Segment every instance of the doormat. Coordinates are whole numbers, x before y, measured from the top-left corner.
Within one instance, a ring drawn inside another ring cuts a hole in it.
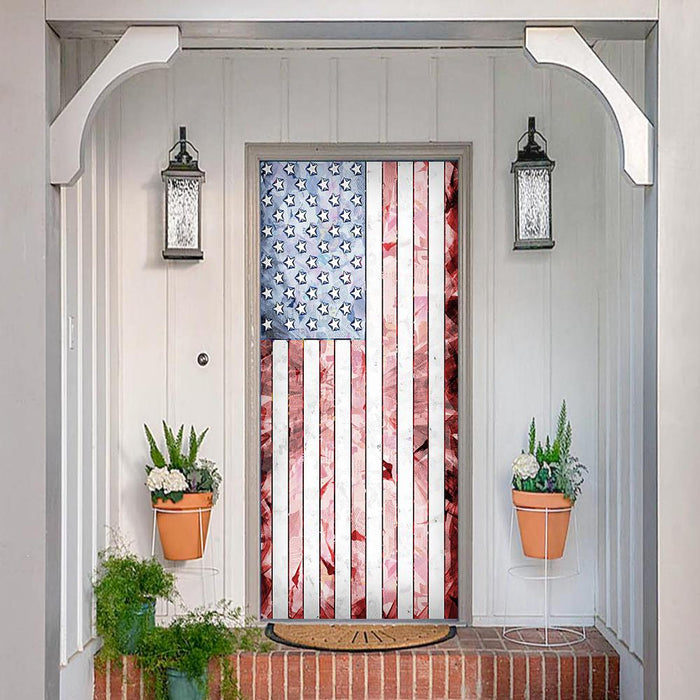
[[[326,651],[358,652],[399,650],[437,644],[453,637],[456,631],[454,626],[429,624],[335,624],[303,624],[269,623],[266,628],[266,635],[273,641],[293,647]]]

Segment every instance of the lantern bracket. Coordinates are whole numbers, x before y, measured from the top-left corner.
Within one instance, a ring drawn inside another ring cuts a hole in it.
[[[116,44],[88,78],[52,123],[50,127],[50,173],[51,183],[57,185],[73,185],[82,173],[82,161],[84,137],[100,105],[115,88],[132,76],[150,69],[167,66],[180,49],[180,29],[176,26],[134,26],[127,29]]]
[[[597,91],[613,116],[621,142],[623,169],[635,185],[653,185],[653,173],[654,128],[644,113],[597,55],[574,27],[550,27],[525,27],[525,50],[537,64],[548,64],[561,66],[574,72]]]

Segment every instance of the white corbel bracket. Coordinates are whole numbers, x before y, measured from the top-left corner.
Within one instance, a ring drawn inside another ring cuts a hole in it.
[[[654,128],[643,112],[574,27],[527,27],[525,31],[525,49],[536,63],[557,65],[573,71],[586,80],[604,99],[615,120],[621,138],[623,169],[635,185],[653,185]]]
[[[180,49],[180,29],[176,26],[139,26],[128,28],[120,39],[51,124],[50,129],[50,171],[51,183],[57,185],[72,185],[82,174],[82,156],[84,135],[100,105],[113,89],[132,76],[150,69],[166,66]]]

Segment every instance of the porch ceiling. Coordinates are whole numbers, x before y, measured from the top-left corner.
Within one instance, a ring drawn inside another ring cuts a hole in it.
[[[522,46],[525,26],[535,23],[540,26],[568,24],[576,27],[589,42],[607,39],[644,39],[655,23],[654,19],[622,20],[595,20],[550,19],[533,21],[518,20],[408,19],[376,19],[365,21],[337,19],[290,21],[282,20],[179,20],[175,17],[165,19],[161,17],[149,19],[137,14],[130,20],[123,13],[120,18],[69,19],[63,15],[48,15],[48,22],[61,38],[119,39],[129,25],[176,24],[181,27],[183,48],[223,48],[301,46],[305,48],[385,46]]]

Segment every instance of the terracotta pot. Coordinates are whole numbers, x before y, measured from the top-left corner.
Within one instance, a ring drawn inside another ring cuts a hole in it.
[[[184,494],[182,499],[175,503],[169,500],[157,499],[153,506],[158,509],[156,515],[159,534],[165,559],[178,561],[197,559],[202,557],[206,543],[210,518],[210,510],[202,510],[201,515],[201,530],[198,508],[207,509],[212,508],[212,492],[202,493]]]
[[[572,508],[572,503],[561,493],[542,493],[513,490],[512,495],[513,504],[518,508],[536,509],[538,510],[516,510],[523,552],[525,556],[542,559],[557,559],[562,557],[564,551],[568,530],[571,510],[545,513],[545,509],[555,509]],[[546,529],[547,545],[545,547],[545,527],[547,517],[548,521]]]

